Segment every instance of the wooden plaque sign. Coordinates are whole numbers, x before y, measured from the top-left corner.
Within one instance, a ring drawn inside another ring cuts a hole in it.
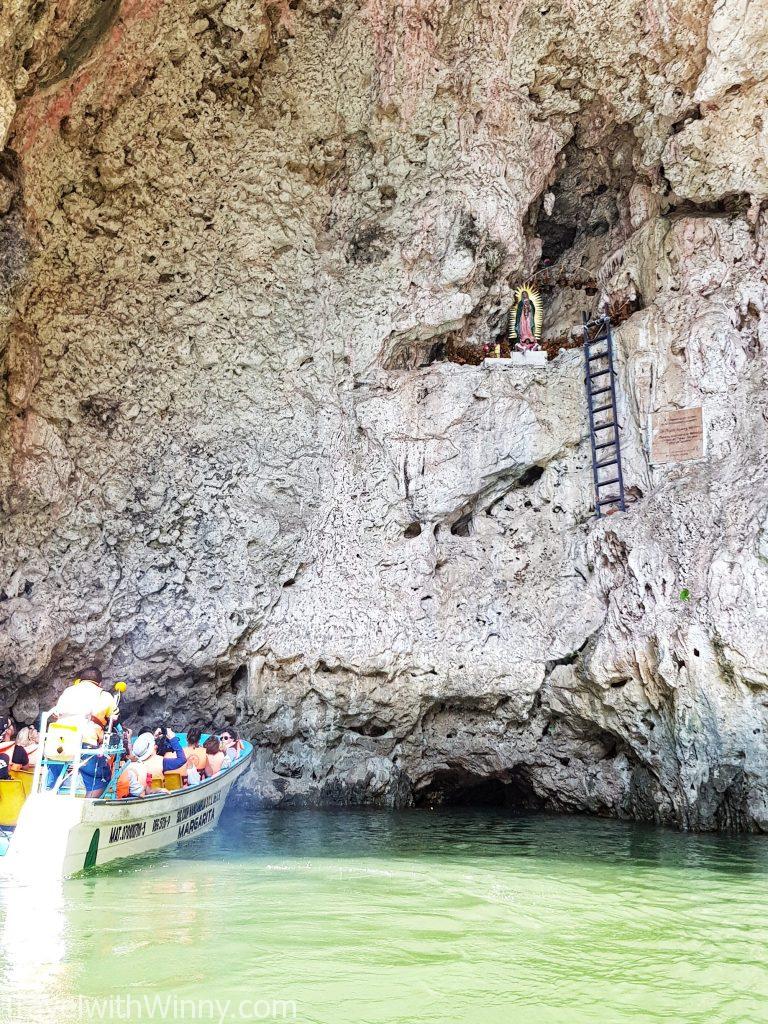
[[[661,465],[698,459],[705,455],[704,427],[701,407],[687,409],[669,410],[653,414],[651,422],[651,463]]]

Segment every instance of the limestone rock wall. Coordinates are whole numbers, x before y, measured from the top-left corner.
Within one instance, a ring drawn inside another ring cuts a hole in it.
[[[494,779],[519,803],[637,817],[695,827],[767,827],[768,588],[766,178],[766,6],[740,0],[552,3],[413,2],[77,0],[5,7],[1,16],[0,305],[5,383],[0,392],[0,695],[20,719],[31,719],[84,658],[131,680],[130,713],[238,722],[260,747],[249,790],[265,802],[435,802]],[[448,339],[481,345],[500,329],[513,287],[545,258],[564,282],[550,295],[545,334],[557,337],[598,304],[629,298],[637,310],[616,332],[626,481],[632,501],[627,513],[595,521],[580,352],[566,351],[542,370],[499,370],[441,361]],[[707,460],[662,468],[648,463],[648,416],[657,409],[703,405],[709,442]],[[595,297],[577,286],[587,277],[600,283]]]

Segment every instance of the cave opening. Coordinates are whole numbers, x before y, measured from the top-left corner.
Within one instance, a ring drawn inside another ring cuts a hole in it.
[[[235,692],[247,684],[248,674],[248,669],[247,665],[243,664],[236,669],[231,678],[231,687]]]
[[[497,808],[519,813],[541,810],[544,804],[541,798],[537,795],[525,770],[519,767],[503,773],[484,776],[459,768],[448,768],[435,773],[427,784],[416,791],[415,806],[423,808],[449,807],[456,808]]]
[[[534,464],[526,469],[519,478],[516,485],[521,488],[530,486],[539,480],[543,475],[545,471],[545,467],[537,464]]]

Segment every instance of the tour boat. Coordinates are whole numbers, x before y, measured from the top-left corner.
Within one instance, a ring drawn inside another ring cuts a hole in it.
[[[66,878],[84,871],[160,849],[201,836],[215,827],[233,785],[249,766],[253,752],[252,744],[243,743],[236,760],[226,763],[219,773],[194,785],[138,798],[116,799],[114,780],[100,798],[89,798],[78,792],[74,767],[93,754],[92,750],[83,751],[80,730],[70,725],[73,735],[59,745],[58,757],[51,757],[51,743],[45,741],[56,726],[47,733],[45,719],[41,731],[41,756],[36,767],[31,789],[20,811],[15,829],[0,836],[0,862],[3,874],[38,877],[44,874]],[[48,788],[48,765],[66,764],[69,783],[52,790]],[[106,756],[119,754],[123,743],[111,745],[109,736],[101,750]],[[179,738],[183,745],[186,737],[181,733]]]

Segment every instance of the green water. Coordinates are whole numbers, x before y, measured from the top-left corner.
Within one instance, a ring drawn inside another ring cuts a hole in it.
[[[40,892],[0,882],[0,1020],[76,1024],[89,1020],[196,1021],[291,1020],[329,1024],[613,1024],[656,1021],[749,1024],[768,1020],[768,838],[693,836],[610,822],[548,817],[511,818],[501,813],[439,813],[285,812],[226,817],[219,832],[167,854]]]

